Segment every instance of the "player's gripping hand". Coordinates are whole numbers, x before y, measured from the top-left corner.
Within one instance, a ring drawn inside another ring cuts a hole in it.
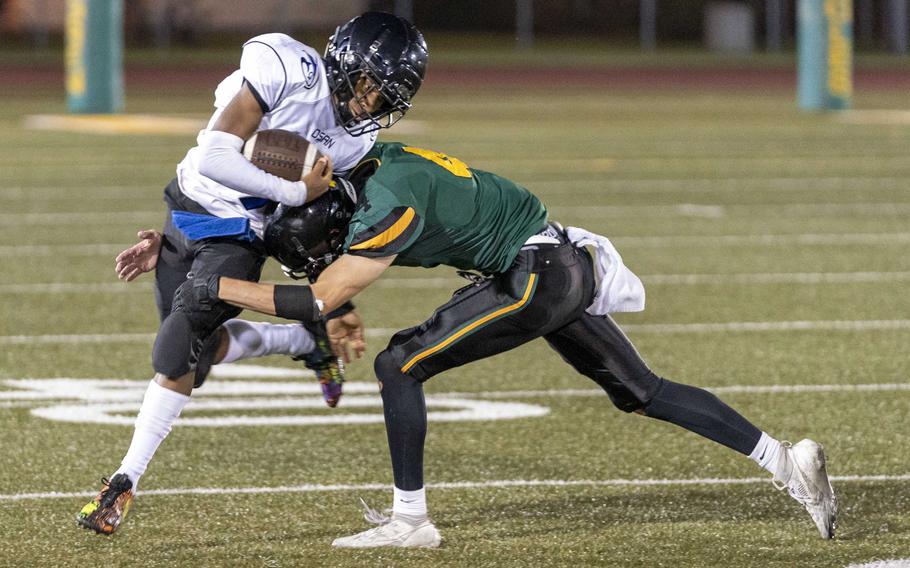
[[[142,230],[137,233],[140,242],[121,252],[115,259],[116,264],[115,269],[119,279],[129,282],[144,273],[153,270],[156,266],[162,242],[162,235],[156,230]]]
[[[354,358],[360,359],[365,351],[364,330],[362,319],[356,311],[352,310],[339,317],[328,320],[327,324],[327,331],[332,348],[336,354],[342,358],[345,363],[350,363],[353,354]]]
[[[332,179],[333,166],[330,158],[326,156],[322,156],[316,162],[310,172],[303,176],[302,181],[306,184],[307,192],[306,202],[312,201],[325,193],[330,186]]]

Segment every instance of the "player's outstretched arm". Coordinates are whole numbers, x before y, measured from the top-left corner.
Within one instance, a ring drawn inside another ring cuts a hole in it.
[[[196,308],[195,304],[208,305],[214,300],[220,300],[236,306],[267,314],[300,321],[314,321],[324,314],[332,311],[351,299],[377,279],[394,261],[395,256],[372,258],[350,255],[343,255],[323,272],[312,286],[262,284],[229,278],[212,276],[205,282],[198,283],[186,282],[181,288],[192,286],[194,294],[177,294],[184,299],[184,309],[192,311]]]
[[[115,259],[116,264],[115,269],[119,279],[130,282],[143,273],[151,271],[156,267],[162,241],[162,234],[155,230],[140,230],[137,235],[140,241],[136,244],[121,252]]]

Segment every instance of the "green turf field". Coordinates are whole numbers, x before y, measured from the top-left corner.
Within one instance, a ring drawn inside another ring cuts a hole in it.
[[[427,85],[402,127],[383,136],[438,150],[518,180],[545,199],[554,219],[609,235],[648,288],[647,311],[617,317],[654,369],[668,378],[710,388],[774,436],[795,441],[809,436],[825,444],[843,511],[837,540],[825,543],[796,502],[773,489],[766,474],[746,458],[670,425],[619,412],[583,378],[576,375],[541,341],[432,379],[426,387],[431,415],[426,468],[431,513],[445,540],[436,551],[334,551],[331,539],[367,528],[359,513],[359,496],[378,509],[390,503],[391,474],[370,361],[351,365],[348,393],[337,410],[324,409],[311,381],[287,358],[245,362],[263,367],[219,371],[200,392],[151,465],[128,520],[112,539],[77,529],[72,517],[118,464],[132,435],[131,423],[150,373],[149,352],[157,321],[148,275],[128,286],[115,280],[112,258],[142,228],[160,226],[164,210],[161,193],[193,135],[106,135],[25,129],[26,115],[63,113],[61,93],[19,87],[0,95],[0,307],[0,515],[0,566],[546,566],[839,567],[910,556],[910,366],[906,346],[910,340],[910,185],[910,122],[904,114],[853,113],[845,117],[797,113],[791,90],[536,88],[525,84],[511,90]],[[357,302],[370,328],[368,360],[395,330],[418,323],[462,284],[452,270],[395,269]],[[128,93],[129,112],[206,119],[213,85],[171,88]],[[903,91],[857,92],[856,109],[910,111]],[[267,280],[281,280],[277,266],[269,265]],[[450,420],[460,410],[475,420]]]

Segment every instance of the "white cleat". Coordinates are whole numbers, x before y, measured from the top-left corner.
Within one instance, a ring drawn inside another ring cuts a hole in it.
[[[379,526],[351,536],[338,538],[333,541],[332,546],[336,548],[414,547],[435,548],[441,544],[441,535],[429,518],[417,524],[412,524],[402,519],[397,519],[393,517]]]
[[[786,489],[791,496],[806,508],[824,539],[834,538],[837,521],[837,499],[827,475],[825,454],[822,446],[811,440],[805,439],[794,445],[782,441],[782,453],[772,483],[780,490]]]

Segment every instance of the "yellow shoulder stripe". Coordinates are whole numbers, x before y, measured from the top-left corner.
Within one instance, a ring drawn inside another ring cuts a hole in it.
[[[415,215],[413,208],[409,207],[407,209],[397,221],[382,233],[368,240],[350,247],[353,250],[362,250],[366,249],[379,248],[391,242],[401,235],[409,226]]]

